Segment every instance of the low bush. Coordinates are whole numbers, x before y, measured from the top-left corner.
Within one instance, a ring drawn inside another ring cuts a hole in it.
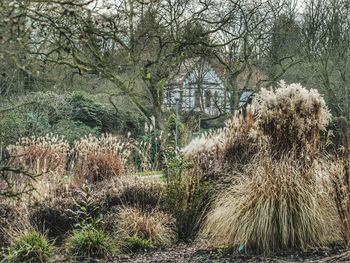
[[[23,211],[24,209],[18,207],[13,204],[8,203],[1,200],[0,205],[0,247],[3,247],[9,244],[11,237],[13,233],[25,229],[25,228],[27,224],[27,219],[25,211]]]
[[[182,155],[177,155],[168,159],[168,164],[166,176],[165,193],[162,204],[162,208],[172,214],[176,218],[176,222],[179,238],[186,241],[193,240],[196,236],[200,226],[210,206],[211,200],[215,190],[212,183],[202,180],[201,174],[192,169],[192,161],[190,161]]]
[[[134,184],[126,185],[123,188],[119,197],[120,203],[125,206],[131,206],[136,207],[144,211],[150,211],[159,206],[163,202],[163,198],[165,194],[165,189],[164,185],[160,183],[150,182],[146,182],[142,179],[137,179]]]
[[[54,246],[48,241],[46,237],[42,234],[33,230],[29,231],[21,234],[13,239],[8,249],[8,251],[5,257],[5,262],[14,263],[22,263],[51,262],[54,251]]]
[[[81,261],[94,258],[95,259],[102,259],[107,258],[115,254],[116,248],[114,241],[105,233],[101,230],[96,229],[92,228],[88,228],[84,229],[75,230],[65,241],[65,245],[68,255],[72,258],[76,260]]]
[[[11,144],[15,144],[18,140],[20,138],[24,136],[27,130],[26,125],[26,121],[25,117],[21,116],[18,113],[14,112],[4,115],[0,116],[0,128],[1,126],[0,133],[0,151],[3,151],[7,146]]]
[[[125,240],[132,236],[136,236],[144,240],[148,240],[152,242],[155,246],[166,246],[171,244],[175,240],[176,236],[174,229],[175,229],[175,219],[169,215],[156,209],[152,211],[148,212],[143,212],[137,208],[129,207],[121,208],[116,217],[117,233]]]

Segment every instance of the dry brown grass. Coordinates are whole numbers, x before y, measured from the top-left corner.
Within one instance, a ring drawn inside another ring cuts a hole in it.
[[[266,253],[283,249],[292,249],[299,248],[304,249],[321,245],[329,232],[329,214],[327,210],[330,206],[331,202],[329,195],[322,189],[322,185],[317,182],[315,169],[308,170],[309,175],[301,174],[300,163],[296,162],[291,158],[285,156],[282,162],[273,160],[268,156],[257,158],[249,167],[239,183],[231,187],[229,191],[224,192],[219,196],[207,218],[202,234],[217,244],[233,245],[244,244],[248,251],[255,250]]]
[[[124,138],[107,134],[105,134],[98,138],[91,136],[80,140],[80,141],[75,144],[75,157],[73,170],[76,181],[80,184],[86,182],[93,183],[119,176],[125,171],[125,167],[131,148],[131,144]]]
[[[348,248],[350,247],[350,157],[347,158],[343,156],[342,158],[338,158],[332,162],[331,167],[332,168],[330,173],[334,191],[334,195],[340,220],[343,239]]]
[[[242,167],[257,153],[257,133],[255,125],[255,120],[253,108],[249,107],[244,112],[240,111],[235,112],[234,116],[226,122],[225,127],[221,129],[207,133],[195,139],[187,146],[182,150],[188,159],[194,164],[191,173],[196,175],[200,174],[203,179],[216,179],[227,175],[231,176],[238,171],[241,171]]]
[[[3,247],[9,244],[11,238],[15,234],[28,228],[29,224],[28,217],[28,210],[23,204],[15,202],[6,202],[5,200],[1,200],[0,203],[0,247]]]
[[[64,182],[65,167],[69,150],[69,145],[64,139],[48,133],[47,135],[39,137],[29,137],[20,139],[15,145],[10,145],[7,149],[11,157],[11,166],[22,168],[25,172],[34,175],[32,176],[37,178],[34,180],[23,174],[17,174],[9,175],[9,182],[14,184],[14,190],[28,188],[36,190],[34,191],[29,191],[31,199],[41,199],[53,195],[56,188]]]
[[[218,197],[208,217],[203,229],[203,235],[209,237],[211,241],[221,244],[232,245],[244,244],[247,250],[255,250],[267,253],[284,249],[304,249],[317,246],[323,243],[330,233],[328,226],[330,216],[329,211],[334,211],[334,205],[323,182],[327,175],[321,176],[321,146],[320,133],[324,130],[330,119],[330,114],[322,97],[314,90],[309,91],[297,84],[286,85],[283,81],[276,90],[263,90],[255,96],[250,112],[252,117],[245,115],[245,122],[233,119],[233,125],[227,125],[225,139],[232,133],[232,139],[227,139],[223,145],[228,145],[222,153],[231,153],[227,149],[240,144],[249,147],[248,142],[252,137],[256,152],[251,156],[250,163],[243,166],[241,179]],[[236,147],[236,153],[243,152],[245,147]]]
[[[130,236],[137,236],[143,239],[152,241],[152,243],[158,246],[166,246],[171,244],[175,240],[176,236],[174,229],[175,223],[175,219],[169,215],[163,212],[156,209],[150,212],[143,212],[137,208],[131,207],[123,207],[119,212],[117,216],[116,222],[119,235],[124,239]]]
[[[7,149],[10,155],[10,156],[14,157],[14,165],[22,167],[35,173],[45,173],[52,172],[63,175],[65,167],[67,155],[69,150],[69,146],[67,142],[62,138],[55,136],[51,134],[46,134],[48,135],[37,137],[30,137],[22,138],[14,145],[10,145]]]
[[[279,86],[276,90],[263,89],[254,97],[253,104],[257,115],[256,124],[268,141],[270,154],[277,158],[286,153],[290,155],[292,151],[295,155],[295,158],[302,158],[306,162],[310,162],[319,157],[320,151],[320,131],[325,131],[331,117],[331,115],[322,96],[314,89],[308,90],[304,88],[299,84],[292,84],[288,85],[280,81]]]

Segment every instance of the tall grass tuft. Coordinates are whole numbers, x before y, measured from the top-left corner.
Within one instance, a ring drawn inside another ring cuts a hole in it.
[[[63,177],[65,170],[69,150],[69,146],[65,139],[51,134],[46,134],[45,136],[35,137],[36,136],[21,138],[15,145],[11,145],[7,147],[10,156],[12,157],[10,165],[21,168],[20,176],[11,176],[11,173],[8,179],[14,186],[14,191],[22,191],[16,189],[23,189],[26,187],[37,191],[28,191],[34,198],[39,199],[51,196],[54,192],[56,187],[63,182]],[[37,180],[24,175],[28,173],[33,177],[37,177]]]
[[[48,135],[37,137],[29,137],[21,138],[15,145],[11,145],[7,147],[9,154],[14,157],[14,161],[17,166],[23,167],[35,173],[41,173],[54,172],[59,174],[63,174],[65,168],[66,160],[69,149],[69,145],[64,139],[57,136],[50,134],[46,134]]]
[[[263,89],[254,97],[253,104],[257,115],[256,124],[269,141],[270,154],[277,157],[284,153],[290,154],[292,151],[296,158],[305,159],[305,161],[311,161],[319,156],[320,138],[320,131],[325,131],[326,127],[330,121],[331,115],[322,96],[314,89],[308,90],[304,88],[299,84],[292,84],[288,85],[283,81],[279,83],[280,87],[275,90],[276,91]]]
[[[209,237],[213,242],[234,246],[240,244],[244,244],[247,250],[268,253],[284,249],[304,249],[316,246],[323,242],[327,231],[325,220],[326,216],[325,207],[332,204],[322,185],[322,181],[320,177],[321,155],[321,144],[320,135],[330,120],[330,114],[323,99],[316,90],[308,90],[297,84],[287,85],[283,81],[276,90],[263,90],[255,96],[251,108],[243,115],[245,123],[234,118],[226,128],[223,142],[221,158],[225,158],[230,151],[231,146],[243,145],[240,155],[251,144],[255,148],[249,162],[242,167],[240,179],[226,191],[219,195],[212,208],[203,227],[202,235]]]
[[[333,163],[331,171],[331,178],[333,185],[335,201],[336,201],[337,209],[340,220],[343,239],[347,247],[350,248],[350,202],[349,204],[350,196],[350,156],[344,156],[336,159]]]
[[[267,253],[284,249],[304,249],[317,246],[323,243],[327,227],[325,206],[328,195],[322,194],[322,190],[315,180],[315,170],[309,169],[310,175],[305,175],[300,168],[300,163],[287,156],[281,157],[281,161],[277,161],[268,156],[259,156],[247,169],[240,182],[221,194],[217,199],[208,215],[207,220],[202,233],[217,244],[234,245],[244,244],[246,250]]]
[[[175,219],[169,215],[161,211],[155,209],[150,212],[143,212],[137,208],[129,207],[125,207],[120,210],[116,220],[118,231],[121,237],[125,240],[132,236],[136,236],[144,240],[150,240],[154,245],[159,246],[166,246],[171,244],[175,240],[176,236],[174,229],[175,223]]]
[[[47,239],[44,235],[38,232],[32,230],[27,232],[23,233],[16,237],[14,239],[11,243],[8,249],[8,252],[5,257],[5,262],[14,263],[26,263],[43,262],[41,263],[51,262],[54,251],[54,247]]]
[[[85,181],[92,183],[102,181],[102,180],[120,176],[125,170],[125,166],[130,153],[131,144],[124,138],[108,134],[104,134],[99,138],[91,136],[82,139],[75,144],[75,149],[74,174],[76,179],[82,183]]]

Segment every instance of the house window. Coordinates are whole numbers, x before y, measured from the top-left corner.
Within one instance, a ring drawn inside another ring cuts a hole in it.
[[[205,105],[206,107],[210,107],[211,105],[211,98],[212,100],[211,95],[211,91],[209,90],[208,89],[205,93]]]
[[[195,98],[195,102],[194,106],[195,108],[200,107],[200,92],[199,90],[195,90],[194,94]]]

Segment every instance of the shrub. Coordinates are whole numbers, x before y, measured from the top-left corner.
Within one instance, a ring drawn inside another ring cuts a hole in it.
[[[20,116],[19,115],[18,113],[14,112],[15,113],[11,113],[1,116],[0,117],[0,152],[5,149],[8,145],[13,144],[15,144],[18,139],[25,135],[26,129],[26,121],[24,117]]]
[[[160,183],[150,182],[145,182],[143,179],[135,178],[136,180],[132,183],[128,184],[124,184],[121,190],[119,197],[120,203],[125,206],[131,206],[136,207],[144,211],[149,211],[154,209],[152,208],[159,206],[162,202],[165,192],[164,186]]]
[[[101,230],[93,228],[87,228],[83,229],[75,230],[72,235],[68,237],[65,241],[65,245],[68,253],[71,257],[77,260],[82,260],[87,259],[96,258],[100,259],[109,257],[115,253],[115,245],[113,240]]]
[[[137,236],[138,235],[132,235],[134,236],[130,236],[125,239],[124,246],[128,249],[132,251],[142,250],[146,249],[151,249],[155,247],[152,241],[150,240],[143,239]]]
[[[32,230],[22,234],[15,238],[11,243],[7,253],[5,257],[5,262],[22,263],[46,262],[50,261],[54,251],[54,248],[44,235],[38,232]]]
[[[13,233],[24,229],[27,224],[26,217],[26,213],[20,208],[14,205],[7,202],[1,201],[0,204],[0,247],[4,247],[4,246],[9,244],[10,239]]]
[[[168,159],[167,178],[165,186],[165,191],[164,202],[162,202],[162,207],[176,218],[176,222],[179,238],[187,241],[193,239],[196,235],[209,207],[214,190],[211,183],[203,181],[200,174],[196,173],[196,171],[191,169],[191,163],[187,159],[180,155]]]
[[[85,93],[79,92],[77,92],[72,95],[70,102],[70,106],[72,109],[72,117],[71,115],[72,120],[81,122],[88,126],[92,128],[97,128],[101,131],[102,123],[99,117],[99,112],[101,111],[101,107],[100,105],[95,103],[84,94]]]
[[[323,191],[315,177],[317,171],[311,168],[306,175],[300,167],[300,163],[287,156],[280,161],[273,160],[268,156],[257,158],[246,171],[240,182],[221,194],[214,203],[213,208],[209,213],[204,226],[203,234],[216,244],[235,245],[244,244],[247,250],[262,252],[266,254],[283,249],[304,249],[320,245],[324,240],[328,223],[325,219],[326,213],[327,194],[321,195]]]
[[[174,218],[169,215],[157,210],[156,209],[150,212],[143,212],[137,208],[129,207],[123,207],[119,212],[116,219],[117,228],[119,233],[123,240],[125,240],[131,236],[136,236],[144,240],[150,240],[154,245],[159,246],[164,246],[169,245],[175,240],[175,236],[174,227],[175,222]]]
[[[124,172],[126,163],[130,153],[131,145],[126,139],[108,134],[104,134],[99,138],[93,136],[85,137],[75,144],[74,174],[78,182],[82,183],[85,181],[93,183],[119,176]]]
[[[94,136],[98,136],[99,132],[97,128],[92,128],[79,121],[67,120],[61,120],[53,126],[52,132],[56,135],[64,137],[66,139],[70,146],[74,146],[74,142],[79,140],[79,139],[90,135]]]

